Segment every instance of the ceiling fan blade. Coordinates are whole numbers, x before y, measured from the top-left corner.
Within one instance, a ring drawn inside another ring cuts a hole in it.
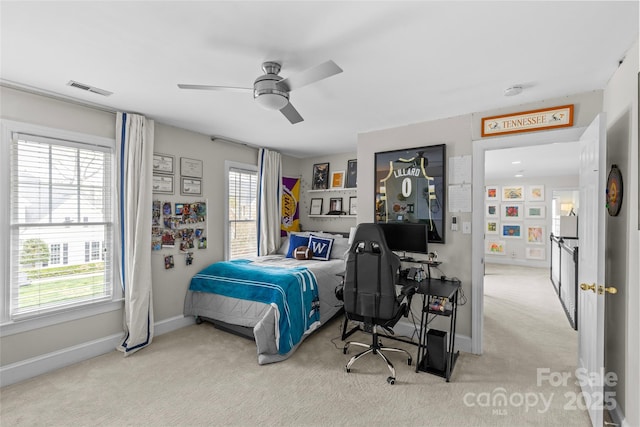
[[[286,106],[279,110],[290,122],[291,124],[295,124],[300,122],[304,120],[298,112],[292,105],[293,104],[289,103]]]
[[[253,88],[236,87],[222,86],[200,85],[186,84],[178,84],[177,86],[182,89],[208,90],[232,91],[237,92],[252,92]]]
[[[343,71],[336,63],[330,60],[306,70],[302,72],[279,81],[277,85],[288,91],[296,89],[323,79],[330,77]]]

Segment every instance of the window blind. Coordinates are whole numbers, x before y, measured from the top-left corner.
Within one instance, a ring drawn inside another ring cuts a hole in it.
[[[229,259],[236,259],[251,256],[257,255],[257,232],[256,228],[257,212],[257,172],[233,167],[230,167],[228,174],[229,189],[228,212]]]
[[[43,136],[14,133],[11,138],[10,157],[10,240],[11,253],[10,266],[10,318],[15,319],[35,316],[111,298],[113,290],[112,259],[113,245],[112,166],[113,148],[74,141],[67,141]]]

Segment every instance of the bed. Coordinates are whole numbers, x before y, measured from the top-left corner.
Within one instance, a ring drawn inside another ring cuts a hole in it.
[[[306,337],[341,311],[343,303],[335,297],[335,289],[341,282],[345,266],[344,255],[348,248],[348,239],[344,235],[318,232],[292,233],[283,240],[281,247],[275,254],[259,257],[213,263],[193,276],[185,298],[184,311],[185,316],[195,316],[197,322],[207,321],[224,330],[255,339],[259,364],[268,364],[285,360],[293,354]],[[293,252],[296,247],[315,244],[319,242],[329,243],[328,252],[326,246],[316,246],[316,259],[296,259]]]

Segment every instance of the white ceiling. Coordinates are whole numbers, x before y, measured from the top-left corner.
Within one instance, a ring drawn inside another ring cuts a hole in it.
[[[298,157],[355,151],[358,133],[510,106],[603,88],[638,35],[638,2],[584,1],[556,2],[467,2],[447,1],[377,2],[207,1],[191,2],[1,1],[1,82],[29,87],[119,110],[141,113],[158,121],[202,133],[271,148]],[[292,126],[279,112],[264,110],[248,94],[177,89],[176,83],[183,83],[250,87],[260,72],[263,60],[281,60],[283,77],[292,75],[329,59],[334,60],[345,72],[291,92],[291,101],[306,121]],[[70,79],[113,92],[112,96],[104,97],[66,86]],[[526,86],[523,93],[514,97],[503,97],[504,88],[518,84]]]
[[[485,151],[485,181],[490,183],[502,180],[510,180],[517,183],[519,179],[524,180],[531,178],[569,176],[577,176],[579,172],[579,159],[581,146],[579,142],[565,142],[542,145]]]

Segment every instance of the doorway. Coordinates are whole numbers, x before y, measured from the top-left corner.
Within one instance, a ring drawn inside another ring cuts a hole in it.
[[[551,144],[558,144],[573,143],[579,139],[584,130],[583,128],[572,128],[522,135],[492,138],[492,139],[473,141],[473,224],[485,224],[485,163],[488,151],[528,147],[532,150],[536,147]],[[474,291],[472,295],[472,351],[475,355],[483,353],[484,303],[485,250],[485,227],[474,226],[472,232],[472,278],[474,285]],[[513,180],[517,179],[514,175]]]

